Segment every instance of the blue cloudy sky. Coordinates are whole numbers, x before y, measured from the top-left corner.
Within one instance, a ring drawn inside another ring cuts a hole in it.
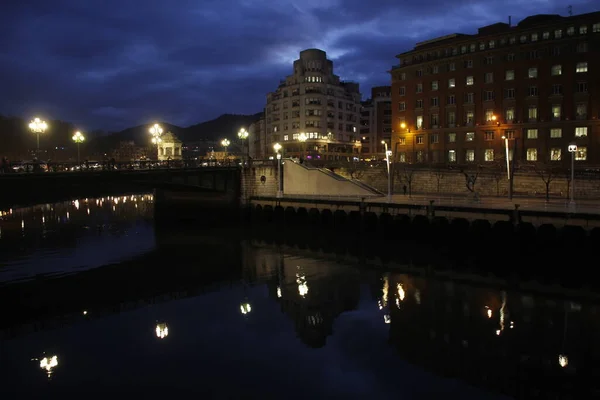
[[[83,128],[113,130],[158,120],[184,126],[213,118],[223,113],[255,113],[262,109],[266,93],[276,88],[280,78],[290,73],[292,63],[302,49],[317,47],[326,51],[343,79],[360,81],[362,94],[367,94],[371,86],[389,83],[388,69],[396,62],[395,55],[412,47],[415,42],[455,32],[473,33],[480,26],[507,20],[510,13],[515,23],[529,14],[554,13],[566,15],[568,3],[572,5],[574,14],[600,10],[600,3],[596,0],[456,0],[450,3],[439,0],[207,0],[114,0],[92,1],[70,0],[5,0],[0,17],[0,77],[1,81],[0,114],[28,117],[38,114],[48,118],[72,121]]]

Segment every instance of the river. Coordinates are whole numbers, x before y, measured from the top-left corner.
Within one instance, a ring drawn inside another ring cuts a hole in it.
[[[482,280],[463,281],[449,274],[442,278],[410,273],[400,268],[389,269],[342,254],[329,253],[316,248],[272,243],[251,232],[183,228],[165,230],[155,226],[152,194],[74,200],[0,212],[0,230],[0,391],[3,399],[127,396],[133,398],[166,398],[186,394],[218,399],[267,398],[429,399],[590,398],[597,395],[599,304],[548,290],[551,294],[524,293],[496,287]]]

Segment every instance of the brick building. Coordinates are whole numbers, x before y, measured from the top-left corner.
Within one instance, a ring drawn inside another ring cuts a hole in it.
[[[385,151],[381,140],[385,140],[389,143],[391,136],[392,125],[391,96],[391,86],[378,86],[371,89],[371,98],[365,101],[361,102],[360,125],[361,154],[360,159],[385,159]]]
[[[506,160],[505,141],[501,139],[507,136],[510,155],[516,150],[515,161],[565,166],[570,164],[569,143],[577,144],[576,163],[586,165],[600,165],[600,28],[600,11],[576,16],[538,15],[527,17],[515,26],[508,23],[498,23],[478,29],[477,35],[454,34],[418,43],[413,50],[398,55],[401,64],[391,69],[392,83],[393,148],[397,161],[410,163],[483,164]]]

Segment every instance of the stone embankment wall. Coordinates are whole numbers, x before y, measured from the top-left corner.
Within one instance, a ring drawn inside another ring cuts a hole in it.
[[[438,170],[415,169],[406,171],[400,170],[393,172],[393,192],[400,195],[403,191],[403,185],[408,185],[408,175],[412,174],[411,185],[413,194],[428,194],[435,193],[465,195],[471,193],[467,188],[465,175],[459,170]],[[508,192],[508,183],[506,172],[500,173],[495,173],[484,171],[478,173],[474,170],[464,171],[470,175],[478,174],[474,185],[475,191],[484,196],[506,196]],[[385,166],[375,166],[362,169],[334,168],[334,172],[345,177],[358,179],[371,186],[387,194],[387,172]],[[527,173],[515,172],[513,190],[515,195],[545,196],[546,186],[544,179],[534,172]],[[596,180],[592,177],[575,179],[575,197],[592,199],[600,198],[600,175]],[[565,174],[558,174],[551,180],[549,188],[550,196],[554,198],[560,197],[568,198],[569,184]]]
[[[249,201],[250,197],[257,196],[276,196],[278,188],[278,171],[276,166],[272,165],[258,165],[254,166],[250,166],[242,169],[241,182],[241,191],[240,195],[242,204],[246,204]]]

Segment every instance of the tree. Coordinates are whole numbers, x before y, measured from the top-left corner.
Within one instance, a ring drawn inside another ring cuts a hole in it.
[[[545,163],[536,163],[533,167],[536,175],[542,179],[545,185],[545,198],[547,203],[550,199],[550,185],[553,180],[558,176],[559,171],[557,167],[553,165]]]
[[[434,170],[434,174],[436,181],[437,185],[437,191],[439,194],[440,190],[441,180],[443,179],[445,175],[445,171],[440,167],[439,167]]]
[[[347,171],[351,179],[355,179],[357,180],[361,179],[364,175],[365,174],[365,170],[360,163],[354,162],[347,167]]]
[[[395,174],[399,182],[404,182],[407,186],[409,198],[412,196],[412,184],[415,170],[407,164],[402,164],[402,166],[394,169]],[[395,165],[398,166],[398,164]]]
[[[476,182],[479,175],[481,171],[481,167],[478,163],[474,168],[467,170],[461,170],[465,178],[465,181],[466,187],[471,193],[476,194],[475,187]]]

